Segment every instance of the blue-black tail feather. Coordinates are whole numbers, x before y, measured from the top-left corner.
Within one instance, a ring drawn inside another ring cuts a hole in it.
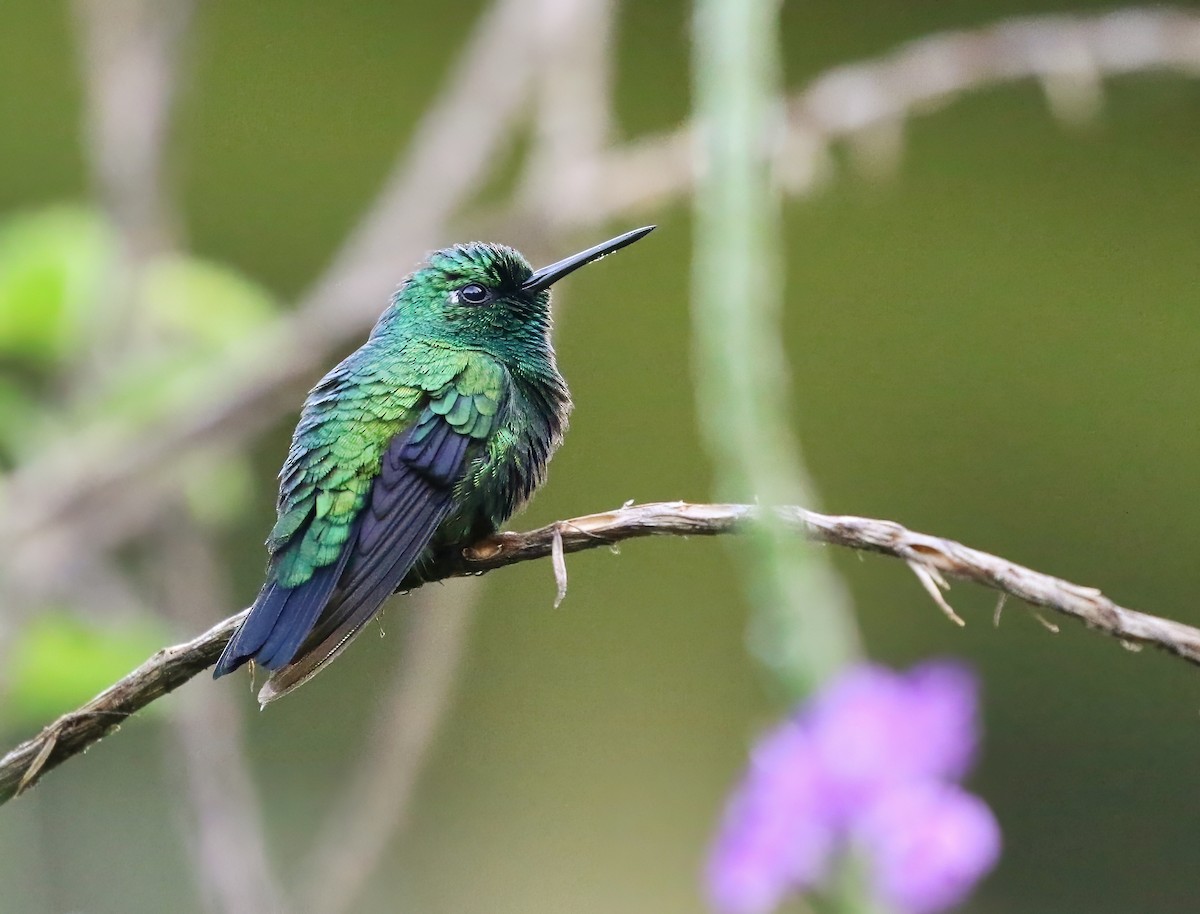
[[[288,589],[272,579],[264,586],[243,623],[224,650],[214,670],[214,678],[227,674],[252,659],[268,669],[276,669],[290,661],[328,602],[350,556],[354,531],[336,563],[316,570],[306,583]],[[303,536],[304,527],[298,533]]]
[[[310,661],[315,668],[365,624],[409,573],[453,506],[453,488],[463,473],[470,438],[454,430],[442,416],[427,411],[416,424],[394,440],[383,457],[380,473],[337,561],[316,571],[306,583],[290,589],[269,581],[216,665],[215,678],[230,672],[252,659],[272,671],[302,663],[313,651],[325,651]],[[308,521],[295,533],[293,542],[301,542]],[[324,646],[336,633],[337,644]]]

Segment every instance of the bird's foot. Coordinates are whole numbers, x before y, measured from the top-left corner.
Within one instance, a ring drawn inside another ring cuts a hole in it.
[[[502,554],[515,551],[527,543],[525,538],[519,534],[508,532],[498,532],[462,550],[463,557],[469,562],[485,562],[494,559]]]

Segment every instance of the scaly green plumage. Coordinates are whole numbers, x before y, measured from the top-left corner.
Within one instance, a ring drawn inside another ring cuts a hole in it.
[[[649,228],[625,235],[534,273],[523,256],[506,246],[472,243],[438,251],[404,282],[364,345],[338,365],[308,394],[281,476],[277,520],[266,543],[271,556],[266,585],[217,664],[217,677],[252,659],[275,671],[259,698],[265,702],[297,687],[342,650],[394,589],[419,583],[422,566],[436,549],[472,542],[497,530],[544,481],[547,464],[562,440],[571,403],[550,342],[549,285],[571,271],[645,235]]]

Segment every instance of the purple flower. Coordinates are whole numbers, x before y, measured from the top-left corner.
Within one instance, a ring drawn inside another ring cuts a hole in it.
[[[806,716],[824,767],[830,773],[843,814],[851,816],[883,789],[919,778],[961,778],[969,768],[977,742],[975,719],[977,685],[970,671],[958,663],[944,661],[921,664],[905,675],[869,664],[852,669],[831,683],[815,700]]]
[[[999,853],[999,829],[986,804],[953,784],[968,771],[977,746],[976,681],[968,669],[952,662],[932,662],[900,674],[879,666],[860,666],[846,672],[756,746],[745,779],[731,797],[709,861],[708,886],[713,906],[729,914],[763,914],[775,908],[788,892],[814,889],[825,878],[834,853],[852,844],[866,852],[878,896],[905,914],[929,914],[957,904],[995,863]]]
[[[826,788],[808,732],[790,720],[768,735],[754,750],[745,780],[730,798],[725,818],[710,860],[708,879],[713,902],[720,910],[736,914],[759,914],[775,909],[790,888],[814,886],[824,876],[834,839],[822,804]]]
[[[916,914],[943,911],[962,902],[979,879],[994,867],[999,857],[1001,843],[999,825],[984,801],[954,785],[926,782],[890,791],[863,816],[856,833],[872,861],[876,894],[895,909]]]

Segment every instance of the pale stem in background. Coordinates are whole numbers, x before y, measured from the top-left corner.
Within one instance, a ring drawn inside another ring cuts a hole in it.
[[[470,129],[470,151],[495,156],[511,134],[528,92],[533,55],[511,54],[528,27],[529,0],[510,0],[488,10],[465,47],[460,64],[388,181],[386,201],[372,206],[331,267],[301,303],[300,309],[213,366],[203,402],[182,403],[155,423],[134,429],[85,427],[0,482],[0,542],[11,579],[54,580],[145,530],[179,488],[171,471],[185,454],[218,453],[245,441],[289,409],[317,368],[364,331],[381,309],[383,292],[446,228],[447,216],[475,190],[487,165],[476,154],[458,171],[449,168],[463,150],[462,131]],[[1033,78],[1045,85],[1143,72],[1169,71],[1188,76],[1200,73],[1200,14],[1183,10],[1133,7],[1094,15],[1018,17],[975,29],[933,35],[905,44],[886,55],[826,71],[788,98],[785,135],[774,145],[776,174],[789,193],[807,193],[832,172],[830,148],[839,142],[871,145],[884,130],[939,109],[966,93]],[[602,195],[563,198],[541,231],[647,216],[692,190],[695,180],[692,125],[610,146],[593,166]],[[484,222],[497,234],[528,221],[529,204],[520,200]],[[471,79],[486,81],[493,91],[486,97],[475,91]],[[387,238],[392,231],[392,249],[366,239]]]
[[[693,325],[698,417],[715,466],[720,494],[751,494],[766,504],[813,503],[815,498],[790,427],[792,419],[788,403],[790,379],[781,333],[782,231],[779,194],[772,177],[773,148],[783,130],[776,0],[699,0],[695,11],[693,77],[697,121],[696,136],[695,240],[693,254]],[[823,553],[803,549],[770,512],[751,544],[749,579],[756,612],[751,635],[754,652],[784,684],[791,699],[809,692],[859,655],[858,635],[847,592]]]
[[[121,263],[100,292],[103,318],[95,321],[87,375],[103,376],[121,357],[147,343],[148,324],[139,318],[141,269],[152,257],[179,247],[182,222],[176,215],[166,171],[172,108],[177,92],[184,41],[193,14],[193,0],[76,0],[74,5],[83,75],[85,141],[83,146],[95,193],[117,231]],[[77,389],[85,394],[92,388],[93,377],[75,378]]]
[[[122,257],[105,293],[98,327],[105,331],[90,347],[93,363],[87,374],[103,374],[114,364],[154,342],[138,309],[146,304],[140,288],[145,269],[154,257],[179,249],[178,219],[164,172],[172,108],[192,5],[191,0],[77,0],[76,13],[81,38],[88,142],[84,143],[97,195],[119,237]],[[183,829],[198,889],[211,911],[232,914],[285,909],[283,894],[271,873],[259,801],[242,743],[242,714],[227,691],[210,688],[186,693],[180,710],[169,719],[174,741],[170,757],[190,814]],[[174,503],[157,518],[158,535],[146,544],[162,574],[163,607],[184,631],[205,625],[228,604],[228,573],[213,555],[206,536],[186,510]]]
[[[75,0],[75,12],[80,34],[85,94],[86,153],[97,195],[118,228],[135,261],[176,246],[180,226],[168,194],[166,155],[172,106],[179,80],[178,66],[182,40],[192,17],[193,0]]]
[[[576,213],[583,224],[594,223],[586,214],[588,202],[597,196],[598,163],[611,143],[612,124],[613,36],[617,8],[614,0],[534,0],[532,28],[537,40],[538,77],[534,86],[535,104],[534,141],[517,195],[535,216],[534,222],[562,226],[561,212]]]
[[[198,892],[212,911],[235,914],[290,910],[269,862],[261,804],[245,753],[243,714],[232,691],[204,682],[182,693],[180,705],[169,719],[172,739],[171,768],[177,771],[182,793],[190,800],[190,816],[185,816],[184,839],[192,854]],[[183,510],[165,523],[158,542],[165,608],[181,627],[197,627],[212,619],[227,602],[227,574],[206,539]]]
[[[375,715],[367,729],[367,744],[347,783],[335,797],[322,826],[314,830],[314,844],[299,873],[305,908],[315,914],[340,914],[358,909],[358,900],[395,837],[404,830],[416,785],[435,743],[435,739],[453,699],[458,670],[466,650],[470,626],[481,589],[474,580],[457,582],[454,586],[424,590],[393,604],[390,620],[402,626],[405,633],[390,682],[377,697]]]

